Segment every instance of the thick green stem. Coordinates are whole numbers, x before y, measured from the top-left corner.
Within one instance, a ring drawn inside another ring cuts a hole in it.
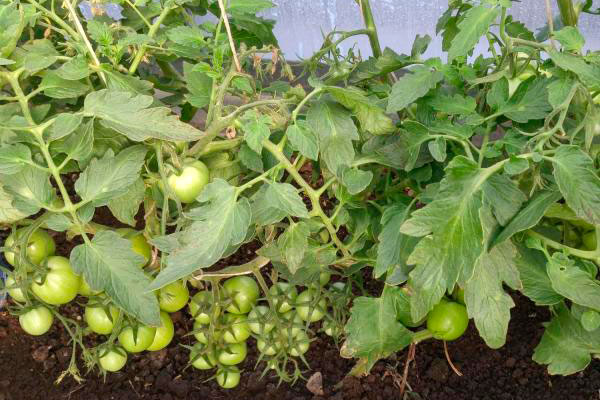
[[[571,246],[564,245],[551,239],[550,239],[543,235],[532,230],[528,230],[526,233],[530,236],[536,238],[540,240],[546,245],[555,249],[563,250],[570,254],[580,258],[591,260],[596,262],[600,262],[600,253],[598,249],[593,251],[587,251],[570,247]]]
[[[370,44],[374,57],[380,57],[382,53],[376,26],[370,5],[370,0],[361,0],[360,2],[362,15],[365,26],[368,31],[367,35],[368,35]]]
[[[561,19],[564,26],[576,26],[578,22],[578,16],[573,4],[573,0],[557,0],[558,7],[560,11]]]

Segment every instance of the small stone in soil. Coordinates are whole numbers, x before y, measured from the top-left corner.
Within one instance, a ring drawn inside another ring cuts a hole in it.
[[[37,348],[32,352],[32,357],[35,361],[40,362],[41,362],[45,361],[48,357],[50,348],[52,348],[49,346],[41,346]]]

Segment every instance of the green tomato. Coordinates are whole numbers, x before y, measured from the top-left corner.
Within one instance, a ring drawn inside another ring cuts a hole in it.
[[[84,277],[82,277],[80,286],[78,290],[78,294],[85,297],[94,296],[99,294],[103,292],[102,291],[98,291],[91,289],[91,288],[87,282]]]
[[[103,369],[109,372],[116,372],[122,369],[125,365],[127,361],[127,354],[123,348],[119,347],[115,347],[115,348],[107,351],[102,354],[99,359],[99,363]]]
[[[224,349],[220,351],[218,355],[218,359],[219,363],[230,366],[239,364],[246,358],[247,354],[247,346],[245,342],[235,343],[227,345]]]
[[[305,329],[305,322],[299,315],[297,311],[290,311],[281,315],[282,320],[284,321],[283,328],[285,332],[288,336],[292,337],[296,336],[299,332],[303,332]]]
[[[170,188],[182,203],[190,203],[194,201],[209,182],[210,173],[205,164],[200,161],[186,160],[186,163],[180,175],[174,173],[169,176],[167,181]]]
[[[323,321],[322,326],[322,331],[327,335],[331,337],[338,337],[343,333],[342,330],[343,330],[335,321],[327,319]]]
[[[311,289],[307,289],[298,295],[296,302],[296,309],[299,316],[302,320],[307,321],[314,322],[318,321],[324,317],[326,309],[326,303],[325,298],[320,298],[315,305],[315,299],[318,295],[317,291]]]
[[[193,330],[197,331],[194,335],[197,341],[203,344],[208,344],[208,338],[205,333],[208,332],[208,327],[204,324],[197,320],[194,321]],[[223,334],[220,330],[215,330],[213,333],[213,340],[218,341],[222,338]]]
[[[56,247],[55,242],[51,236],[43,229],[38,229],[31,234],[28,241],[26,253],[27,257],[31,263],[38,265],[45,259],[55,253]],[[4,255],[8,263],[15,267],[15,253],[6,251]],[[15,233],[9,235],[5,242],[4,246],[9,247],[13,246],[15,242]],[[19,229],[16,233],[17,237],[21,237],[24,231]]]
[[[244,315],[225,313],[225,320],[228,327],[224,330],[223,335],[223,340],[227,343],[239,343],[245,341],[250,336],[251,332],[250,328],[247,321],[247,317]]]
[[[427,329],[432,333],[433,337],[439,340],[450,341],[454,340],[463,335],[467,328],[469,320],[466,307],[459,303],[442,300],[430,312],[427,318]]]
[[[322,273],[321,271],[319,278],[319,282],[321,286],[324,286],[330,281],[331,277],[331,273],[328,271],[323,271]]]
[[[162,311],[160,312],[161,326],[156,328],[156,332],[152,344],[146,349],[149,351],[157,351],[162,349],[168,346],[171,342],[174,336],[174,325],[171,318],[168,313]]]
[[[196,344],[192,349],[190,353],[190,362],[193,367],[200,370],[207,370],[211,369],[215,367],[217,363],[216,357],[214,355],[211,351],[203,352],[204,346],[201,344]]]
[[[273,305],[278,313],[284,313],[290,311],[293,307],[293,305],[298,295],[296,287],[286,282],[278,282],[270,288],[269,292],[272,297]]]
[[[99,334],[107,335],[111,333],[114,327],[114,325],[119,315],[119,309],[113,306],[109,306],[110,316],[104,307],[96,306],[86,306],[84,313],[84,319],[92,332]]]
[[[53,316],[50,310],[42,305],[38,307],[34,308],[19,316],[19,322],[22,329],[27,333],[34,336],[39,336],[48,332],[52,325],[53,321]]]
[[[265,337],[259,337],[257,340],[257,349],[263,354],[269,356],[273,356],[277,354],[281,348],[281,343],[272,336],[267,334]]]
[[[227,368],[228,369],[220,368],[218,370],[216,376],[217,383],[224,389],[230,389],[235,387],[239,385],[241,375],[239,369],[235,367]]]
[[[193,296],[189,303],[188,308],[191,315],[195,320],[202,324],[209,324],[211,320],[210,313],[213,296],[210,291],[200,291]],[[220,307],[217,305],[215,305],[215,314],[220,314]]]
[[[65,304],[73,300],[76,296],[81,284],[81,278],[73,272],[69,261],[67,258],[59,256],[52,256],[47,259],[47,266],[49,270],[44,278],[35,279],[31,286],[32,290],[40,299],[48,304],[55,305]]]
[[[259,288],[254,279],[246,276],[237,276],[227,280],[223,285],[225,292],[232,301],[226,310],[231,313],[238,314],[245,314],[249,312],[256,303],[260,293]]]
[[[328,243],[330,239],[330,235],[328,230],[326,229],[322,229],[318,234],[318,238],[320,242],[320,243],[324,244]]]
[[[159,303],[161,310],[172,313],[180,310],[186,305],[189,299],[189,291],[186,284],[180,281],[176,281],[164,287],[159,290]]]
[[[7,290],[8,293],[11,298],[16,301],[22,303],[26,301],[26,299],[22,289],[18,286],[16,281],[13,275],[11,274],[12,275],[8,275],[5,281],[5,287],[7,288],[11,287],[13,288]]]
[[[587,250],[592,251],[596,250],[597,241],[596,238],[596,234],[594,230],[583,235],[582,239],[584,247]]]
[[[306,332],[302,331],[297,334],[292,341],[289,351],[288,351],[290,355],[294,357],[298,357],[308,351],[310,344],[310,340],[307,335]]]
[[[124,238],[128,239],[131,243],[133,251],[143,257],[143,261],[140,262],[139,266],[141,268],[145,266],[150,262],[152,255],[152,248],[149,244],[146,239],[141,232],[134,230],[130,228],[120,228],[115,230],[115,232]]]
[[[464,289],[459,286],[456,286],[454,291],[452,295],[453,299],[454,299],[458,302],[463,305],[466,305],[465,300],[465,294]]]
[[[130,326],[129,326],[122,330],[118,337],[119,342],[125,350],[131,353],[139,353],[149,348],[153,343],[156,333],[156,328],[148,326],[139,326],[137,330],[137,335],[134,335],[134,329]]]
[[[270,322],[272,315],[270,310],[268,307],[261,305],[257,305],[252,309],[248,315],[248,325],[251,331],[256,334],[260,335],[264,333],[269,333],[275,327],[274,323]]]

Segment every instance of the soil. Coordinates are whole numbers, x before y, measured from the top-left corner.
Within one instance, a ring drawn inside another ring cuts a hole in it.
[[[57,400],[61,399],[84,400],[142,399],[155,400],[198,399],[262,399],[285,400],[316,399],[398,399],[407,351],[378,362],[368,376],[361,378],[347,377],[354,361],[341,358],[337,347],[331,338],[319,333],[305,356],[311,368],[305,372],[305,379],[318,372],[322,375],[323,396],[314,395],[302,379],[292,386],[286,383],[279,384],[277,377],[268,375],[259,379],[264,363],[255,371],[257,353],[253,339],[249,340],[249,356],[240,366],[243,370],[241,384],[233,390],[222,390],[211,377],[211,373],[187,368],[188,352],[182,345],[191,345],[191,337],[184,335],[192,328],[186,325],[190,318],[182,312],[173,314],[177,336],[168,348],[158,352],[130,355],[127,365],[121,372],[107,375],[105,380],[94,371],[84,375],[84,381],[80,383],[68,376],[58,385],[54,382],[68,366],[71,355],[70,337],[60,323],[55,323],[51,331],[42,337],[32,337],[23,333],[16,318],[0,311],[0,400]],[[525,399],[529,400],[548,399],[589,400],[599,398],[600,362],[595,360],[584,372],[567,377],[548,376],[545,367],[535,364],[530,357],[543,332],[542,323],[550,319],[546,308],[539,308],[518,293],[511,293],[517,305],[513,310],[506,345],[498,350],[489,349],[480,338],[472,323],[465,335],[455,342],[447,343],[453,363],[463,376],[455,375],[446,360],[442,341],[425,341],[417,347],[415,359],[410,366],[407,389],[403,399],[457,400],[464,399],[494,400]],[[228,266],[243,262],[252,257],[255,247],[251,245],[243,248],[228,260]],[[370,292],[378,292],[381,283],[370,279],[370,269],[363,269],[364,287]],[[68,255],[73,244],[65,241],[63,234],[55,236],[58,254]],[[81,318],[82,307],[75,303],[63,307],[64,314],[72,318]],[[95,218],[96,222],[120,226],[101,210]],[[98,338],[91,336],[85,339],[97,344]],[[79,365],[82,374],[86,371],[84,365]]]

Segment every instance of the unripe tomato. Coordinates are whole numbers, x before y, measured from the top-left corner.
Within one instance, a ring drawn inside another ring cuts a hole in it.
[[[48,332],[52,325],[53,321],[53,316],[50,310],[42,305],[38,307],[34,308],[19,316],[19,322],[22,329],[27,333],[34,336],[39,336]]]
[[[189,303],[188,308],[191,315],[197,321],[202,324],[209,324],[211,319],[210,314],[211,305],[213,302],[213,296],[211,292],[207,291],[200,291],[193,296]],[[214,305],[214,310],[215,314],[220,314],[220,308],[218,305]]]
[[[203,324],[199,321],[195,320],[193,327],[193,331],[198,331],[194,335],[197,341],[203,344],[208,344],[208,336],[207,338],[208,327]],[[216,341],[220,340],[224,334],[219,330],[215,330],[213,333],[213,340]]]
[[[137,329],[137,335],[134,335],[133,327],[129,326],[122,330],[118,337],[119,342],[125,350],[131,353],[137,353],[145,350],[152,345],[156,332],[156,328],[148,326],[139,326]]]
[[[330,281],[331,277],[331,273],[328,271],[323,271],[322,273],[321,271],[319,278],[319,282],[321,286],[324,286]]]
[[[226,389],[230,389],[235,387],[239,385],[240,379],[240,372],[238,368],[234,367],[232,367],[225,369],[220,367],[217,372],[216,377],[217,382],[222,388]]]
[[[291,342],[291,346],[289,350],[289,354],[294,357],[298,357],[308,351],[310,344],[310,340],[305,332],[301,331],[295,336]]]
[[[182,309],[187,303],[189,299],[189,291],[186,284],[180,281],[175,281],[159,290],[159,303],[161,310],[172,313]]]
[[[246,358],[247,352],[247,346],[245,341],[240,343],[235,343],[227,345],[224,349],[219,352],[218,359],[219,363],[230,366],[238,364],[242,362]]]
[[[298,295],[296,302],[296,309],[299,316],[302,320],[307,321],[314,322],[318,321],[324,317],[326,309],[326,303],[325,298],[320,298],[315,305],[315,299],[318,295],[317,291],[311,289],[307,289]]]
[[[247,322],[247,317],[244,315],[225,313],[225,320],[228,327],[224,330],[223,335],[223,340],[227,343],[237,343],[245,341],[250,336],[251,332]]]
[[[168,346],[171,342],[174,336],[174,325],[171,318],[168,313],[162,311],[160,312],[161,326],[156,328],[156,332],[152,344],[146,349],[149,351],[157,351],[162,349]]]
[[[466,307],[458,303],[442,300],[429,312],[427,319],[427,328],[432,334],[434,338],[446,341],[451,341],[456,339],[463,335],[467,328],[469,320]]]
[[[96,291],[92,289],[91,288],[87,282],[84,277],[81,277],[81,283],[78,292],[79,295],[88,297],[100,294],[103,291]]]
[[[261,305],[257,305],[252,309],[248,315],[248,325],[251,331],[256,334],[259,335],[266,333],[268,333],[275,327],[274,323],[270,322],[272,316],[271,311],[268,307]]]
[[[465,297],[464,289],[459,286],[456,286],[452,296],[456,301],[463,305],[466,305],[465,301]]]
[[[84,313],[84,318],[90,329],[92,331],[98,334],[108,335],[112,332],[115,323],[119,315],[119,309],[113,306],[109,306],[110,317],[109,315],[104,307],[96,306],[86,306]]]
[[[26,301],[25,295],[24,294],[21,288],[17,286],[17,282],[12,274],[8,275],[5,281],[5,287],[7,288],[11,287],[13,288],[7,290],[8,293],[11,298],[16,301],[22,303]]]
[[[285,322],[283,328],[286,334],[290,337],[294,337],[300,332],[304,331],[306,326],[305,322],[300,316],[297,311],[289,311],[281,315],[282,318]]]
[[[227,280],[223,285],[225,292],[232,302],[226,309],[228,312],[236,314],[245,314],[249,312],[256,303],[260,293],[259,288],[254,279],[246,276],[237,276]]]
[[[277,312],[284,313],[291,310],[296,299],[298,294],[296,287],[286,282],[278,282],[270,288],[269,292],[272,297],[273,305]]]
[[[190,353],[190,362],[193,367],[200,370],[208,370],[213,368],[216,366],[217,362],[216,358],[212,352],[213,351],[203,352],[204,346],[201,344],[195,344]]]
[[[140,267],[144,267],[150,262],[152,255],[152,248],[149,244],[146,239],[141,232],[134,230],[130,228],[119,228],[114,231],[122,237],[128,239],[131,243],[133,251],[143,257],[143,261],[139,265]]]
[[[99,360],[101,367],[105,370],[109,372],[116,372],[122,369],[125,365],[127,361],[127,353],[122,347],[116,347],[112,349],[101,353]]]
[[[337,325],[338,324],[334,321],[328,319],[323,321],[322,325],[322,329],[325,334],[331,337],[338,337],[343,333],[342,331],[343,329]]]
[[[587,250],[592,251],[596,249],[597,241],[596,237],[596,233],[594,230],[583,235],[582,239],[584,247]]]
[[[40,277],[34,280],[31,286],[33,292],[43,301],[52,305],[58,305],[65,304],[73,300],[76,296],[81,284],[81,278],[72,271],[69,259],[59,256],[52,256],[47,259],[47,266],[49,270],[45,277]]]
[[[281,342],[271,334],[261,335],[257,340],[257,349],[263,354],[269,356],[273,356],[278,353],[281,348]]]
[[[38,229],[31,234],[28,241],[26,253],[27,257],[31,263],[38,265],[46,258],[54,254],[56,249],[55,242],[51,236],[44,229]],[[8,263],[15,267],[15,253],[6,251],[4,255]],[[9,247],[13,246],[15,242],[15,235],[11,233],[6,240],[4,246]],[[17,230],[16,233],[17,237],[21,237],[24,231],[22,230]]]
[[[169,176],[167,181],[171,189],[182,203],[190,203],[195,200],[209,181],[210,173],[205,164],[200,161],[187,160],[180,175],[174,173]]]

